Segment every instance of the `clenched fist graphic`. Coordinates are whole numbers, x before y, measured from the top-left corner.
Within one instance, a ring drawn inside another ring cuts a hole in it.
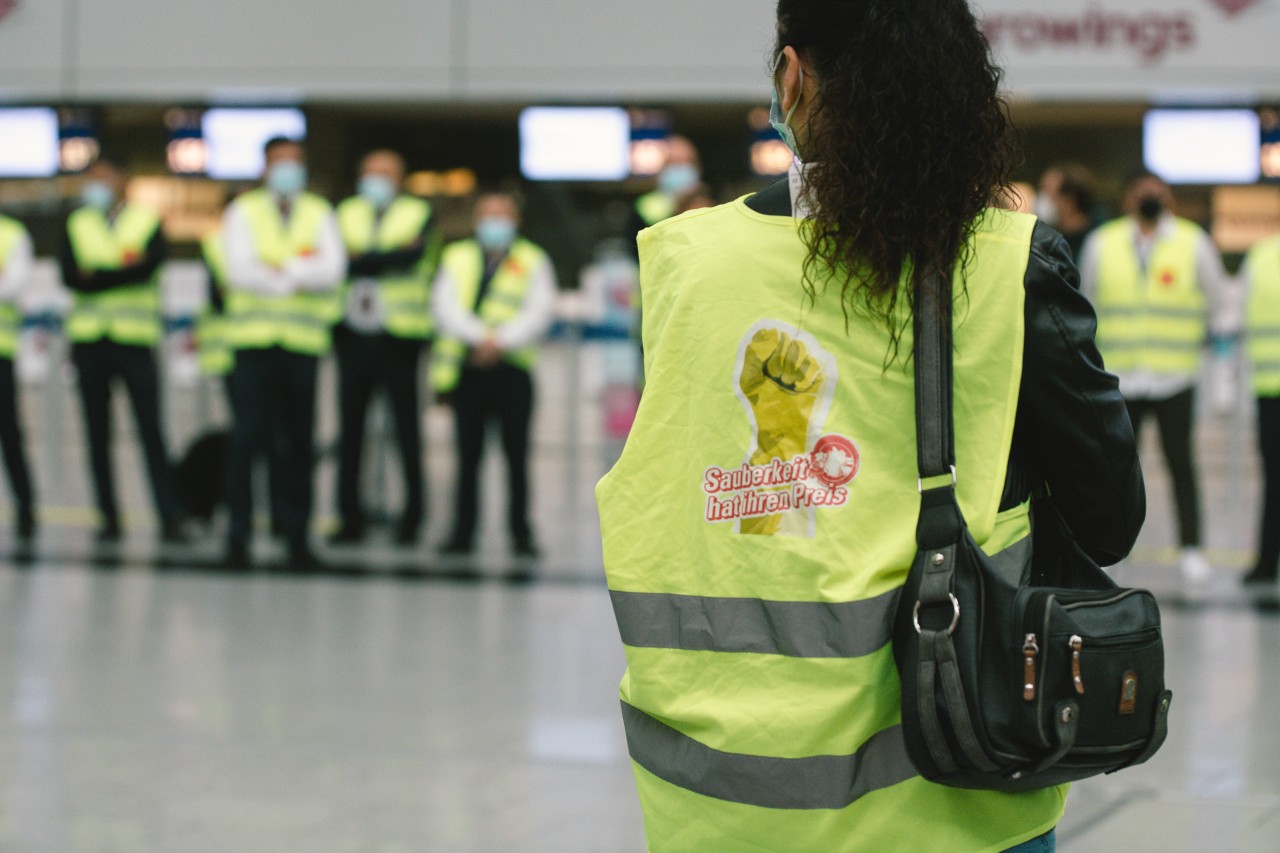
[[[811,421],[822,395],[827,379],[821,362],[798,337],[776,328],[766,328],[756,332],[746,349],[739,384],[756,427],[757,445],[748,459],[752,466],[765,466],[776,460],[790,461],[806,453]],[[781,531],[783,515],[742,520],[741,533],[753,535],[775,535]]]

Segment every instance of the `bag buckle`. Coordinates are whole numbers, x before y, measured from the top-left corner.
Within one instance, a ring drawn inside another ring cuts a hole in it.
[[[926,492],[925,481],[927,479],[931,480],[939,479],[946,476],[946,474],[940,474],[935,477],[925,478],[918,478],[918,492],[922,495]],[[953,464],[950,468],[951,488],[956,488],[958,484],[958,480],[956,468]],[[936,486],[931,486],[930,489],[939,487]]]
[[[954,614],[951,624],[946,632],[947,636],[953,636],[957,630],[961,614],[961,605],[956,595],[952,593],[947,593],[953,608]],[[921,611],[924,605],[923,601],[918,601],[914,609],[913,618],[914,626],[918,635],[923,635],[923,629],[920,620]]]

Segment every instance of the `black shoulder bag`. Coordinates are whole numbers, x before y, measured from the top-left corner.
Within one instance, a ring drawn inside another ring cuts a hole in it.
[[[952,407],[951,299],[949,287],[936,295],[916,287],[915,358],[917,435],[922,499],[917,531],[918,551],[898,606],[893,649],[902,684],[903,728],[910,759],[924,778],[947,786],[1014,792],[1049,787],[1147,762],[1166,740],[1171,693],[1165,688],[1163,645],[1158,607],[1149,591],[1119,588],[1072,540],[1054,512],[1033,509],[1033,524],[1059,527],[1054,540],[1038,529],[1034,540],[1042,551],[1047,540],[1059,546],[1051,553],[1035,553],[1030,540],[1005,554],[1018,556],[1011,573],[1007,559],[992,560],[973,541],[957,502]]]

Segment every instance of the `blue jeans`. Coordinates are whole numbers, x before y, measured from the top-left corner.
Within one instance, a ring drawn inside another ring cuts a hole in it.
[[[1052,831],[1038,838],[1028,841],[1009,849],[1006,853],[1055,853],[1056,849],[1056,831]]]

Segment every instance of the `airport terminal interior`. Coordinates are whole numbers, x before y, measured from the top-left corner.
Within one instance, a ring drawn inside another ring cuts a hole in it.
[[[22,536],[22,510],[6,479],[0,484],[0,853],[644,853],[647,843],[617,688],[626,664],[605,575],[595,486],[621,456],[642,392],[634,238],[645,199],[660,193],[681,150],[697,152],[666,213],[727,202],[787,178],[792,154],[769,124],[773,2],[511,4],[495,0],[379,0],[358,9],[340,1],[235,0],[176,10],[158,0],[0,0],[0,212],[28,230],[36,261],[14,305],[14,399],[37,499],[34,535]],[[201,241],[224,226],[224,209],[265,179],[264,145],[275,136],[305,143],[311,190],[334,203],[361,193],[366,154],[386,148],[403,156],[405,193],[429,202],[441,243],[480,237],[475,202],[504,193],[520,205],[520,233],[547,251],[555,287],[535,360],[520,364],[533,386],[528,488],[531,535],[510,536],[507,462],[494,427],[479,471],[479,527],[457,548],[459,450],[454,388],[434,384],[450,341],[415,355],[426,521],[404,534],[399,434],[389,396],[374,392],[359,453],[360,536],[342,542],[340,467],[344,389],[334,355],[317,354],[311,513],[302,550],[274,503],[286,489],[264,464],[251,481],[254,535],[241,564],[228,559],[227,455],[180,490],[217,493],[210,511],[185,514],[177,531],[157,514],[136,401],[116,387],[108,436],[119,501],[119,536],[103,535],[68,320],[78,306],[59,265],[71,214],[82,206],[98,158],[125,169],[121,200],[157,211],[169,254],[155,276],[160,427],[174,470],[205,440],[231,441],[236,392],[204,339],[217,270]],[[1150,589],[1160,603],[1172,709],[1167,744],[1148,764],[1075,784],[1056,838],[1065,853],[1275,853],[1280,843],[1280,585],[1242,582],[1255,563],[1264,480],[1254,388],[1242,320],[1215,325],[1196,381],[1192,459],[1200,484],[1207,574],[1188,570],[1170,472],[1154,422],[1139,435],[1149,511],[1134,552],[1110,572],[1120,585]],[[1044,216],[1052,207],[1047,174],[1085,175],[1092,223],[1122,215],[1127,176],[1145,166],[1172,187],[1174,211],[1208,233],[1220,259],[1226,314],[1245,312],[1248,249],[1280,232],[1280,4],[1272,0],[1067,0],[1049,12],[1036,0],[987,0],[979,5],[1004,76],[1021,152],[1008,205]],[[968,853],[939,840],[935,853]]]

